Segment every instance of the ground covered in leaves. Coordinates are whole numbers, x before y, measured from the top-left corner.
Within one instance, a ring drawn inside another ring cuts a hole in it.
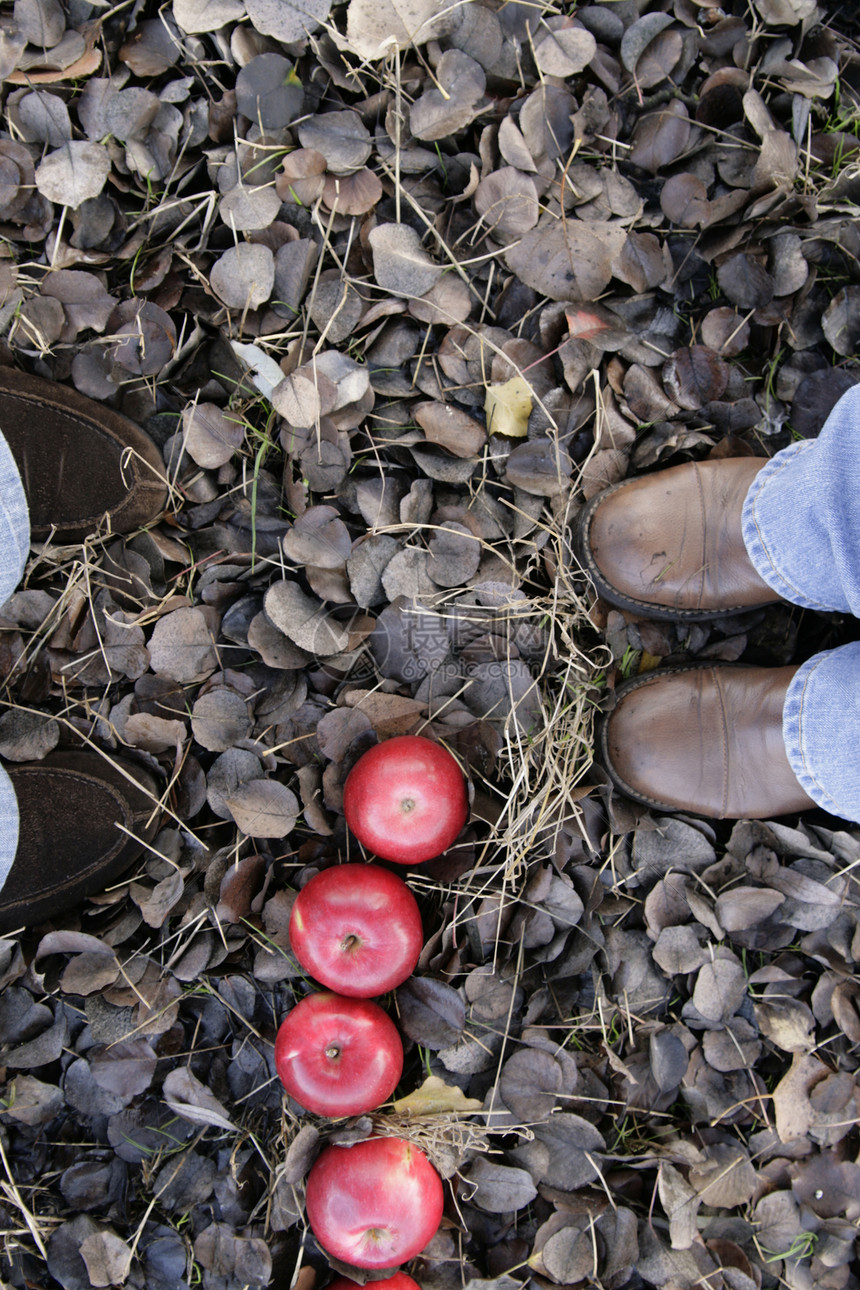
[[[0,14],[4,114],[0,139],[0,358],[114,405],[148,428],[163,450],[172,492],[164,519],[129,539],[35,548],[24,585],[2,612],[0,756],[29,761],[74,740],[136,755],[159,773],[164,824],[152,850],[125,881],[57,922],[0,941],[0,1284],[42,1289],[324,1286],[331,1269],[303,1224],[302,1183],[320,1141],[405,1132],[427,1147],[448,1182],[445,1222],[412,1271],[426,1290],[488,1285],[850,1290],[858,1285],[860,1041],[860,831],[828,816],[714,827],[694,818],[653,817],[612,794],[591,757],[592,722],[619,677],[686,657],[785,663],[852,636],[852,623],[777,606],[710,627],[639,622],[595,603],[571,556],[570,526],[583,502],[612,480],[693,457],[773,453],[797,436],[815,436],[837,396],[860,378],[859,69],[857,7],[803,0],[619,0],[574,5],[512,0],[176,0],[172,3],[17,0]],[[317,869],[359,855],[342,822],[342,782],[353,761],[378,738],[418,730],[448,744],[468,771],[473,798],[470,825],[450,853],[407,874],[423,913],[426,945],[416,974],[388,1001],[408,1051],[397,1103],[357,1122],[321,1122],[285,1100],[273,1069],[277,1024],[309,987],[290,954],[286,927],[294,893]]]

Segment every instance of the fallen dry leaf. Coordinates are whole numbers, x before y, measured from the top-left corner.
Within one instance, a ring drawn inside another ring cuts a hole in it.
[[[392,224],[382,224],[375,227],[368,236],[373,250],[375,276],[379,285],[397,296],[422,296],[436,284],[443,271],[442,266],[434,263],[422,246],[417,232],[408,225]]]
[[[456,1114],[467,1114],[481,1110],[483,1103],[478,1099],[467,1097],[459,1087],[448,1084],[438,1076],[428,1076],[419,1087],[409,1094],[395,1101],[392,1105],[395,1112],[412,1116]]]
[[[488,430],[492,434],[500,434],[510,437],[523,437],[527,433],[529,417],[533,407],[532,389],[524,377],[517,376],[499,385],[487,386],[484,408],[487,419]]]
[[[38,191],[50,201],[76,209],[86,201],[99,197],[112,167],[108,152],[101,144],[84,141],[72,140],[47,155],[36,168],[35,179]]]

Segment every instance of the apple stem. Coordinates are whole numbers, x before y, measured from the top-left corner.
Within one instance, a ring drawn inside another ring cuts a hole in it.
[[[336,1045],[331,1045],[325,1049],[325,1055],[327,1059],[333,1061],[338,1059],[341,1054],[340,1048]]]
[[[341,947],[345,952],[349,953],[355,949],[360,945],[360,938],[354,934],[348,934],[343,941]]]

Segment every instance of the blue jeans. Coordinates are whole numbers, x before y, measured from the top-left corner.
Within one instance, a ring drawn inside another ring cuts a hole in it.
[[[30,529],[28,505],[19,471],[4,437],[0,433],[0,617],[2,608],[16,589],[24,573],[30,545]],[[0,888],[5,883],[17,850],[19,826],[19,815],[16,797],[8,774],[0,763]]]
[[[761,578],[786,600],[811,610],[843,612],[860,618],[860,386],[853,387],[836,404],[817,439],[795,443],[779,452],[757,475],[744,503],[743,537],[752,562]],[[789,687],[783,711],[783,735],[790,765],[806,793],[829,813],[860,823],[860,757],[856,743],[860,734],[860,641],[814,655],[800,667]]]

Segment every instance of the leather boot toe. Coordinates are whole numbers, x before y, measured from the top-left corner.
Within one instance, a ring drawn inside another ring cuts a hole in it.
[[[635,679],[617,688],[616,705],[602,724],[599,737],[602,761],[614,783],[625,795],[663,812],[691,812],[712,818],[766,818],[805,811],[815,805],[799,784],[788,762],[782,734],[782,714],[787,688],[797,668],[792,666],[772,669],[724,664],[666,668]]]
[[[159,791],[153,777],[137,763],[116,758],[110,762],[90,748],[54,751],[41,761],[6,766],[16,794],[19,816],[19,841],[12,867],[0,892],[0,932],[36,924],[75,907],[86,896],[101,892],[135,862],[155,835],[161,813],[157,806]]]
[[[689,463],[625,481],[594,497],[581,512],[577,533],[580,561],[603,599],[644,618],[706,620],[780,601],[780,597],[760,578],[750,560],[742,538],[742,508],[751,483],[764,463],[761,458],[741,458]]]
[[[111,409],[93,401],[71,388],[7,367],[0,367],[0,428],[16,461],[27,498],[32,538],[43,541],[53,530],[56,542],[77,542],[92,534],[105,519],[114,533],[128,533],[148,523],[164,508],[167,492],[164,464],[157,447],[141,428]]]

